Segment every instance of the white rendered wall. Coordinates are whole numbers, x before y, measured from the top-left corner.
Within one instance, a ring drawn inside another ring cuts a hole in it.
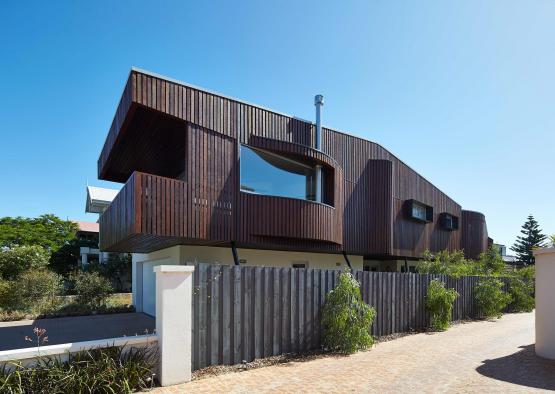
[[[132,302],[137,312],[143,312],[143,286],[145,281],[154,283],[155,279],[154,273],[152,270],[153,267],[159,265],[178,265],[182,264],[180,257],[180,245],[172,247],[146,254],[140,254],[136,253],[132,254]],[[148,278],[143,278],[144,272],[148,272]],[[151,297],[155,297],[152,293]]]
[[[156,277],[156,330],[158,338],[159,359],[158,378],[162,386],[168,386],[183,383],[191,380],[192,334],[192,294],[193,280],[192,275],[195,268],[191,266],[159,265],[154,270]]]
[[[196,262],[204,263],[234,265],[231,247],[216,247],[179,245],[146,254],[132,254],[132,302],[137,312],[154,313],[155,292],[154,285],[155,277],[152,270],[155,266],[164,265],[190,265]],[[335,269],[346,269],[347,265],[342,254],[330,254],[263,250],[245,249],[238,249],[239,259],[247,261],[242,266],[292,267],[292,263],[303,263],[308,264],[308,268]],[[363,257],[349,255],[349,259],[354,270],[363,270]],[[144,286],[147,292],[142,291]]]
[[[238,255],[240,260],[247,260],[245,266],[291,267],[293,263],[308,263],[308,268],[335,269],[343,269],[347,267],[344,257],[340,254],[296,252],[267,250],[249,249],[238,249]],[[180,246],[182,262],[191,263],[197,262],[233,265],[234,263],[231,247],[185,246]],[[363,256],[348,255],[353,269],[362,270],[363,262]]]
[[[547,248],[534,251],[535,261],[535,281],[536,285],[535,296],[535,326],[536,336],[535,351],[538,356],[551,359],[555,359],[555,288],[555,248]]]

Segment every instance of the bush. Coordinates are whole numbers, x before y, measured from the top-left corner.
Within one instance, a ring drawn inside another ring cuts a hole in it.
[[[373,343],[373,339],[370,332],[372,323],[375,317],[375,310],[363,302],[358,281],[348,272],[344,272],[340,275],[338,285],[331,291],[327,294],[322,316],[322,322],[324,333],[323,340],[324,344],[329,350],[350,353],[370,347]]]
[[[498,250],[491,245],[485,252],[481,253],[478,260],[477,265],[479,272],[476,273],[486,276],[499,276],[503,274],[506,270],[506,265]]]
[[[14,246],[16,247],[0,249],[0,277],[11,280],[15,279],[20,274],[25,271],[32,269],[42,269],[47,267],[50,255],[47,250],[40,246]]]
[[[483,279],[479,281],[475,288],[475,301],[477,306],[482,312],[486,318],[502,317],[502,312],[507,306],[511,300],[511,296],[502,290],[503,284],[500,280],[491,278],[487,279]]]
[[[451,252],[444,250],[433,254],[428,251],[424,252],[424,260],[418,266],[419,273],[430,274],[442,274],[457,278],[462,276],[475,275],[477,272],[477,264],[470,260],[465,259],[464,252],[460,250]]]
[[[11,303],[11,282],[8,281],[1,278],[0,279],[0,309],[8,309]]]
[[[118,292],[130,290],[132,270],[131,254],[125,253],[111,253],[108,257],[107,261],[103,263],[92,263],[87,266],[87,271],[92,272],[97,272],[102,276],[108,279],[112,285]]]
[[[535,304],[534,293],[534,287],[533,283],[529,282],[517,277],[510,279],[509,283],[509,287],[508,291],[511,297],[511,302],[509,306],[510,310],[514,312],[531,312],[534,308]]]
[[[28,312],[41,312],[50,308],[55,304],[58,295],[60,295],[63,287],[62,278],[53,272],[45,269],[39,270],[29,270],[18,276],[16,280],[9,283],[9,289],[10,295],[4,308],[8,310],[16,310]]]
[[[443,331],[448,328],[454,301],[460,295],[453,289],[445,289],[445,283],[435,279],[430,282],[427,292],[426,301],[426,309],[431,313],[431,319],[430,323],[432,328],[438,331]]]
[[[6,368],[0,370],[0,392],[23,393],[129,393],[141,390],[151,389],[154,385],[152,370],[156,363],[157,354],[153,348],[134,348],[126,349],[118,347],[95,349],[70,355],[68,362],[62,362],[59,358],[53,357],[40,358],[35,368],[27,368],[17,364],[10,369]]]
[[[76,302],[79,304],[89,306],[92,308],[99,308],[105,305],[107,299],[113,290],[109,281],[105,278],[101,276],[96,272],[79,272],[72,275],[73,283],[73,287],[76,294]]]

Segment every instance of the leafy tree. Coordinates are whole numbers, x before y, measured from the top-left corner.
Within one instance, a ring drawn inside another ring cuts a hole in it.
[[[451,317],[454,300],[459,296],[457,291],[453,289],[446,289],[444,283],[435,279],[430,282],[427,292],[426,301],[426,308],[430,313],[431,317],[431,321],[430,323],[433,328],[438,331],[443,331],[448,328]]]
[[[364,302],[361,295],[359,282],[354,278],[350,272],[344,272],[340,274],[338,285],[333,290],[328,293],[322,314],[322,323],[324,330],[324,344],[328,349],[346,353],[350,353],[370,347],[373,343],[373,339],[370,332],[372,323],[375,317],[375,310]]]
[[[46,214],[35,218],[11,217],[6,217],[0,218],[0,247],[3,246],[7,247],[29,245],[39,245],[53,253],[74,238],[77,230],[77,226],[74,222],[63,220],[52,214]]]
[[[6,279],[14,279],[23,272],[30,269],[41,269],[47,267],[49,259],[49,253],[41,246],[33,245],[35,246],[17,246],[10,248],[6,248],[0,249],[0,277]]]
[[[74,222],[63,220],[52,214],[46,214],[35,218],[11,217],[6,217],[0,218],[0,247],[5,247],[12,248],[15,246],[40,246],[49,253],[50,265],[52,269],[61,274],[66,274],[72,269],[74,269],[78,258],[79,248],[76,238],[77,226]]]
[[[515,252],[519,260],[527,265],[534,264],[535,262],[533,255],[533,249],[544,246],[544,242],[547,237],[542,232],[537,221],[534,219],[533,215],[529,215],[526,222],[522,226],[521,232],[524,236],[517,236],[517,239],[515,243],[510,249]]]

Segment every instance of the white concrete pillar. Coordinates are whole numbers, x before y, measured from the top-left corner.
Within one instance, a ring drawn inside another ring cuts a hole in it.
[[[191,359],[192,351],[191,347],[192,331],[192,310],[193,266],[160,265],[154,267],[156,278],[156,326],[158,341],[160,362],[159,363],[158,378],[162,387],[186,382],[191,380]]]
[[[535,351],[538,356],[550,359],[555,359],[555,266],[555,248],[546,248],[534,250],[535,262],[535,282],[536,286],[535,291],[535,324],[536,336]]]

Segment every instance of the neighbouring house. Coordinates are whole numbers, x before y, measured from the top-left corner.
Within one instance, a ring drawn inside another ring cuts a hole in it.
[[[435,251],[464,249],[468,258],[475,258],[489,246],[485,216],[481,213],[462,209],[460,205],[379,144],[321,125],[322,96],[315,96],[316,122],[304,120],[145,71],[132,68],[98,161],[98,179],[123,183],[122,189],[100,216],[100,246],[102,251],[133,252],[134,303],[138,309],[154,315],[154,264],[208,263],[306,268],[339,268],[349,266],[359,270],[414,271],[425,250]]]
[[[102,214],[109,206],[119,192],[119,190],[97,187],[91,186],[87,186],[86,190],[87,194],[86,197],[86,201],[85,212],[90,213],[98,214]]]
[[[109,252],[100,251],[99,246],[99,223],[95,222],[90,222],[76,221],[78,228],[76,236],[80,250],[80,256],[78,260],[78,266],[83,267],[91,263],[106,263],[109,257]],[[97,214],[102,214],[109,206],[120,190],[117,190],[91,186],[87,186],[87,190],[85,212]]]
[[[95,222],[74,221],[76,222],[78,229],[76,235],[77,243],[79,247],[78,267],[86,267],[88,264],[103,263],[107,260],[107,253],[99,251],[99,224]]]
[[[506,246],[501,244],[493,244],[493,246],[498,252],[506,264],[515,267],[522,266],[523,264],[522,263],[518,261],[517,257],[513,255],[507,255],[506,250]]]

